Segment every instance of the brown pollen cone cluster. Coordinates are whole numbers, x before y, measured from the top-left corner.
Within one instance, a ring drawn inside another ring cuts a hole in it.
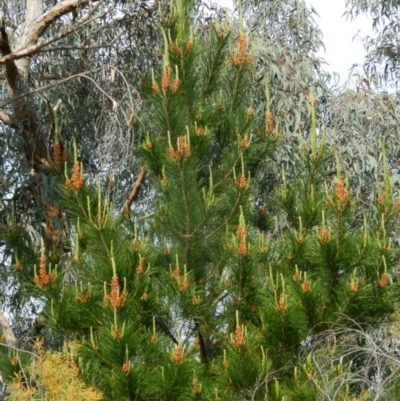
[[[112,278],[111,283],[111,287],[110,294],[105,294],[103,299],[106,304],[111,306],[115,308],[118,308],[124,305],[126,300],[127,294],[127,293],[124,289],[120,295],[118,276],[114,275]]]
[[[184,292],[188,289],[189,285],[189,283],[187,279],[185,278],[181,283],[179,290],[180,292]]]
[[[59,213],[57,209],[54,205],[50,204],[45,204],[46,212],[45,210],[46,222],[46,230],[45,228],[46,238],[49,240],[53,243],[56,243],[60,238],[60,233],[54,226],[54,222],[53,224],[54,219],[58,219],[59,217]]]
[[[23,267],[21,263],[18,261],[15,263],[15,270],[18,271],[23,271]]]
[[[189,53],[192,51],[193,47],[193,43],[192,41],[188,41],[186,44],[186,52]]]
[[[271,135],[274,126],[273,121],[273,116],[272,112],[268,112],[267,117],[267,126],[266,131],[267,135]]]
[[[175,43],[171,41],[169,44],[170,51],[175,54],[181,56],[182,56],[182,51]]]
[[[61,160],[62,156],[61,149],[61,144],[59,143],[55,143],[53,147],[53,159],[55,164],[59,166],[61,165]]]
[[[350,201],[349,196],[349,191],[347,190],[346,189],[342,180],[341,179],[337,181],[335,191],[335,198],[337,201],[339,205],[338,207],[338,211],[340,211],[344,206],[348,205]]]
[[[190,53],[192,51],[193,47],[193,41],[189,40],[184,47],[181,48],[178,46],[172,41],[169,43],[169,48],[171,52],[172,53],[177,55],[181,58],[184,52],[182,51],[184,50],[186,51],[186,53]]]
[[[239,348],[243,346],[245,342],[245,340],[243,334],[243,328],[239,325],[237,325],[235,331],[235,336],[234,345]]]
[[[138,267],[136,269],[136,273],[138,274],[142,274],[144,273],[144,269],[143,264],[144,266],[145,258],[143,257],[141,257],[140,260]]]
[[[180,269],[178,265],[170,275],[171,278],[178,280],[180,277]]]
[[[135,238],[134,240],[133,249],[135,251],[140,251],[142,248],[141,244],[139,240]],[[143,264],[145,259],[146,258],[141,258],[140,264]]]
[[[60,166],[69,160],[70,156],[67,150],[63,148],[62,144],[60,143],[55,143],[53,147],[53,159],[54,163],[58,166]]]
[[[163,87],[164,91],[168,91],[170,87],[171,77],[171,70],[169,66],[170,65],[165,65],[163,69],[161,81],[162,89]]]
[[[350,284],[350,292],[354,293],[357,292],[358,288],[358,284],[356,280],[352,280]]]
[[[331,197],[327,197],[327,198],[326,202],[329,207],[333,207],[334,205],[333,201]]]
[[[279,311],[286,312],[288,308],[285,301],[285,296],[284,292],[281,292],[278,304],[276,307],[276,310]]]
[[[197,378],[196,377],[193,381],[193,394],[195,394],[195,395],[200,393],[201,391],[201,387],[199,383]]]
[[[57,218],[58,216],[58,211],[54,204],[46,204],[46,210],[45,212],[46,218]]]
[[[125,361],[123,365],[122,364],[122,369],[123,373],[125,373],[129,372],[130,368],[130,361]]]
[[[173,356],[173,361],[179,364],[180,363],[183,361],[184,351],[184,349],[182,345],[178,345],[175,349]]]
[[[72,170],[72,174],[71,178],[66,180],[66,185],[68,189],[73,190],[79,190],[83,185],[84,181],[83,177],[80,173],[80,165],[79,161],[75,161]]]
[[[387,273],[383,273],[380,280],[378,284],[381,289],[383,289],[387,288],[389,281],[389,274]]]
[[[118,328],[112,331],[114,332],[112,333],[114,338],[118,340],[122,338],[122,333],[120,329]]]
[[[319,241],[324,242],[322,243],[327,243],[331,241],[331,237],[328,229],[327,228],[323,228],[319,237],[318,236]]]
[[[172,92],[175,93],[179,90],[180,85],[180,81],[179,78],[175,78],[175,80],[173,82],[172,88]]]
[[[247,182],[247,177],[243,174],[241,174],[238,181],[236,182],[236,186],[240,189],[248,189],[249,187],[248,183]]]
[[[171,146],[168,151],[168,154],[171,159],[176,162],[185,161],[187,161],[190,156],[190,144],[186,142],[186,137],[181,135],[178,139],[178,150],[176,150]]]
[[[243,138],[245,139],[242,139],[240,143],[240,147],[243,149],[248,149],[250,145],[248,138]]]
[[[311,286],[309,281],[305,280],[304,282],[303,280],[302,287],[303,293],[311,292]]]
[[[88,290],[89,291],[84,291],[80,292],[77,298],[80,303],[83,304],[87,303],[91,298],[92,297],[92,293]]]
[[[239,225],[237,229],[237,234],[239,242],[239,244],[238,253],[243,256],[245,256],[248,254],[248,250],[246,242],[247,232],[247,230],[241,225]]]
[[[160,92],[159,86],[157,82],[153,82],[152,87],[153,91],[158,95]]]
[[[196,134],[199,138],[200,137],[205,135],[205,131],[203,127],[199,127],[196,132]]]
[[[230,55],[230,61],[233,66],[238,67],[242,66],[245,63],[251,63],[252,61],[252,55],[246,56],[247,48],[247,43],[246,36],[244,33],[240,33],[238,37],[238,52],[236,57],[232,52]]]
[[[45,255],[42,255],[40,259],[39,270],[39,274],[34,276],[34,281],[36,286],[40,288],[49,288],[52,283],[54,287],[54,283],[57,278],[57,274],[55,273],[49,273],[48,274],[46,264],[47,266],[47,259]]]

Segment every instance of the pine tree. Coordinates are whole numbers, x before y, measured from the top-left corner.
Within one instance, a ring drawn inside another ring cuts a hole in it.
[[[328,374],[338,400],[363,396],[373,389],[357,378],[360,367],[368,367],[366,353],[341,353],[339,344],[347,343],[349,333],[363,332],[392,323],[399,303],[397,265],[399,252],[391,246],[391,229],[397,223],[400,204],[393,193],[383,147],[384,180],[377,176],[378,197],[365,212],[351,192],[351,178],[341,168],[339,157],[327,146],[324,132],[316,129],[314,96],[310,89],[311,131],[291,136],[298,147],[294,162],[283,164],[274,184],[265,182],[265,173],[281,162],[274,159],[275,150],[288,139],[274,122],[274,102],[270,97],[267,78],[262,85],[263,100],[254,95],[260,91],[254,79],[251,43],[241,21],[237,26],[216,22],[198,33],[191,23],[192,2],[178,0],[163,23],[164,50],[162,71],[150,71],[142,80],[142,95],[144,100],[143,141],[138,156],[147,174],[149,203],[145,210],[126,204],[123,210],[115,210],[103,195],[101,179],[91,181],[84,173],[76,153],[72,165],[66,166],[62,204],[74,224],[71,230],[71,257],[64,261],[51,261],[43,246],[35,267],[21,250],[20,255],[21,272],[46,304],[48,330],[80,343],[76,359],[80,375],[110,400],[301,400],[327,399],[319,369],[322,360],[330,359]],[[9,376],[21,370],[24,360],[2,357]]]

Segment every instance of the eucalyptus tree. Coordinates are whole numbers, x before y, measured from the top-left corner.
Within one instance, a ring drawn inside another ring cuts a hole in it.
[[[72,145],[75,140],[80,151],[80,159],[85,168],[99,171],[108,167],[121,169],[120,177],[124,180],[134,174],[134,164],[132,155],[139,100],[134,87],[141,68],[158,62],[158,43],[153,34],[158,31],[158,7],[166,7],[162,2],[89,0],[67,0],[55,2],[45,0],[3,1],[0,30],[1,76],[0,120],[1,124],[0,149],[0,207],[1,291],[10,316],[20,329],[27,328],[26,322],[35,315],[37,304],[33,303],[28,290],[12,274],[17,258],[14,247],[17,243],[34,253],[42,237],[48,249],[52,249],[56,259],[64,251],[69,223],[64,218],[58,203],[57,179],[63,172],[63,163],[73,152]],[[2,318],[1,325],[6,327],[6,319]],[[23,313],[25,303],[30,307]]]
[[[387,81],[392,79],[397,88],[397,86],[400,75],[400,33],[400,2],[397,0],[346,0],[347,12],[347,17],[354,18],[363,13],[372,16],[372,26],[376,35],[373,37],[368,36],[364,41],[368,53],[366,61],[366,65],[368,72],[367,81],[371,80],[382,81],[382,79]]]

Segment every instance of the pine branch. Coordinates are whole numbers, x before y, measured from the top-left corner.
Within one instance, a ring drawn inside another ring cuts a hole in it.
[[[214,89],[215,83],[218,78],[218,74],[223,63],[225,59],[225,55],[224,51],[225,49],[230,35],[227,35],[224,39],[219,41],[219,45],[218,45],[216,53],[213,58],[211,64],[203,91],[203,101]]]

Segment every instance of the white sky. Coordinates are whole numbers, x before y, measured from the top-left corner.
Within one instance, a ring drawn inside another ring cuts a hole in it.
[[[360,30],[359,35],[363,37],[368,35],[372,35],[372,21],[370,17],[362,15],[351,21],[342,16],[345,11],[345,0],[305,0],[308,5],[313,5],[317,12],[320,18],[313,16],[323,32],[323,41],[327,52],[322,51],[321,55],[327,62],[325,69],[331,72],[337,72],[340,76],[340,84],[344,84],[349,77],[349,71],[353,64],[362,64],[364,60],[365,51],[359,39],[353,38]],[[232,9],[232,0],[215,0],[221,4]]]

